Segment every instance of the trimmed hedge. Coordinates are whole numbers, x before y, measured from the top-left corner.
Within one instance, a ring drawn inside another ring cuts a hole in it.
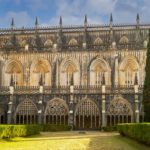
[[[150,145],[150,123],[128,123],[124,124],[119,124],[117,127],[117,128],[121,135],[124,135],[134,139],[138,141],[143,143],[148,144]]]
[[[54,131],[68,131],[72,128],[71,127],[67,125],[63,125],[49,124],[45,124],[41,126],[43,126],[43,132]]]
[[[23,137],[32,135],[39,134],[42,129],[42,126],[38,125],[0,125],[0,138],[1,138],[5,139],[3,138],[19,137]]]
[[[102,127],[102,130],[108,132],[117,131],[117,126],[105,126],[107,127]]]

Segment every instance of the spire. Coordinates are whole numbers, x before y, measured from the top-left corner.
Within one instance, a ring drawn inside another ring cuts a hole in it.
[[[112,30],[113,22],[113,17],[111,12],[110,17],[110,27]]]
[[[36,17],[35,23],[35,27],[38,27],[39,23],[38,22],[38,18]]]
[[[39,81],[39,86],[43,86],[43,80],[42,73]]]
[[[137,72],[135,75],[134,85],[138,85],[138,83]]]
[[[59,23],[60,27],[62,27],[62,16],[60,16]]]
[[[86,27],[87,25],[87,15],[85,15],[84,24]]]
[[[136,22],[138,26],[140,23],[140,17],[138,13],[137,12]]]
[[[105,85],[105,77],[103,73],[102,80],[102,85]]]
[[[14,86],[13,76],[11,74],[10,85],[10,86]]]
[[[11,24],[11,28],[14,28],[15,24],[14,22],[14,18],[12,18]]]

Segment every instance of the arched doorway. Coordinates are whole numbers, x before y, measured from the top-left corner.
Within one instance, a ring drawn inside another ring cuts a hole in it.
[[[57,98],[50,100],[47,104],[44,116],[44,120],[46,124],[63,124],[68,125],[68,116],[69,110],[67,105],[65,101],[61,99]]]
[[[4,124],[5,122],[5,116],[4,109],[2,108],[0,108],[0,124]]]
[[[98,129],[100,126],[100,112],[98,107],[96,103],[93,101],[87,98],[86,98],[82,100],[81,101],[76,107],[75,114],[75,127],[78,129]]]
[[[35,104],[29,99],[26,99],[20,103],[17,107],[15,115],[15,120],[16,124],[33,124],[38,123],[38,110]]]
[[[133,121],[133,113],[131,105],[128,101],[120,96],[118,96],[113,99],[115,100],[112,100],[108,108],[107,113],[107,122],[108,126],[114,126],[118,124],[119,123],[129,123]]]

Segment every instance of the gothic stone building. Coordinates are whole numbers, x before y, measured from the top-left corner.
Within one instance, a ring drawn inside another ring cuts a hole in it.
[[[0,29],[0,124],[6,123],[21,124],[43,123],[46,124],[64,124],[73,126],[76,129],[97,129],[101,127],[115,125],[124,122],[138,122],[143,120],[142,93],[145,70],[146,53],[149,29],[150,25],[140,23],[139,15],[137,15],[136,23],[129,25],[117,25],[113,24],[113,19],[111,14],[109,25],[89,25],[85,15],[84,26],[66,26],[62,25],[62,18],[60,17],[59,26],[49,27],[40,27],[36,18],[35,28],[15,28],[13,19],[9,29]]]

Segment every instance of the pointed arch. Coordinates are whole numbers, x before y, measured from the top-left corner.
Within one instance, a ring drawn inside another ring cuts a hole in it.
[[[81,100],[77,105],[75,111],[75,117],[73,117],[77,120],[75,120],[75,124],[76,128],[99,128],[100,124],[100,111],[97,104],[92,100],[88,98],[85,98]]]
[[[19,86],[23,85],[23,67],[20,61],[16,60],[9,60],[5,63],[3,71],[3,79],[4,79],[2,84],[5,86],[9,86],[10,84],[11,77],[12,75],[15,86]]]
[[[4,124],[5,122],[5,113],[4,108],[2,108],[1,104],[0,106],[0,124]]]
[[[99,37],[97,37],[94,42],[94,45],[102,45],[103,44],[103,40]]]
[[[72,38],[68,43],[69,46],[74,46],[78,45],[78,43],[76,39],[74,38]]]
[[[26,40],[21,40],[19,43],[21,47],[26,47],[24,46],[28,44]]]
[[[133,112],[131,104],[125,99],[121,96],[119,96],[121,95],[117,96],[111,101],[109,107],[108,105],[107,114],[107,119],[108,125],[115,125],[119,123],[123,123],[132,122],[133,120]]]
[[[110,78],[111,75],[110,74],[111,70],[108,63],[103,59],[99,58],[95,58],[90,64],[89,66],[90,74],[89,73],[90,79],[90,85],[101,85],[102,83],[103,75],[105,80],[106,85],[111,85]]]
[[[60,84],[63,85],[70,85],[71,81],[72,80],[73,80],[73,84],[75,85],[79,85],[80,79],[80,66],[78,62],[75,58],[67,58],[63,60],[60,66]]]
[[[48,101],[45,111],[44,115],[45,123],[52,124],[68,124],[68,121],[69,109],[65,101],[59,98],[55,98],[53,99],[49,101]]]
[[[30,85],[34,86],[38,86],[39,84],[40,78],[41,76],[41,74],[43,79],[44,85],[49,86],[51,85],[51,67],[50,63],[46,60],[42,58],[38,59],[34,61],[33,62],[31,65],[30,74],[31,72]]]
[[[119,81],[120,85],[133,85],[134,83],[135,75],[136,73],[139,80],[139,65],[135,57],[133,56],[126,56],[121,63],[119,67],[119,74],[120,78]]]
[[[44,44],[44,46],[48,47],[52,47],[53,45],[53,43],[51,39],[47,39]]]
[[[119,44],[128,44],[129,42],[129,40],[125,35],[121,37],[119,41]]]
[[[26,124],[37,123],[38,119],[37,116],[38,118],[38,111],[37,107],[32,100],[31,100],[27,98],[24,100],[19,104],[18,105],[16,109],[15,115],[15,119],[16,121],[14,122],[21,124]]]

